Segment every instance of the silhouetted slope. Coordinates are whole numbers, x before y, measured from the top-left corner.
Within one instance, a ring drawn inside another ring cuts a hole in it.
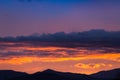
[[[11,70],[0,70],[0,80],[5,80],[10,79],[15,77],[19,77],[27,75],[26,73],[13,71]]]
[[[120,80],[120,69],[116,69],[107,71],[102,71],[95,74],[89,75],[82,74],[78,74],[66,72],[60,72],[49,69],[46,70],[41,72],[37,72],[33,74],[28,74],[20,72],[16,72],[11,70],[0,70],[0,80]]]
[[[101,79],[96,79],[90,76],[82,74],[76,74],[70,73],[58,72],[53,70],[47,69],[49,70],[46,70],[42,72],[38,72],[34,74],[27,76],[16,78],[10,80],[99,80]]]
[[[36,75],[34,76],[39,75],[47,75],[47,78],[48,77],[50,78],[46,79],[44,80],[50,80],[48,79],[51,78],[52,76],[53,79],[56,78],[55,80],[81,80],[79,79],[84,80],[89,80],[94,79],[92,77],[84,74],[78,74],[66,72],[60,72],[48,69],[49,70],[46,70],[42,72],[38,72],[32,75]],[[45,77],[46,77],[46,76],[45,76]]]
[[[120,80],[120,67],[119,69],[115,69],[107,71],[102,71],[91,75],[91,76],[99,78],[101,78],[105,79],[106,77],[106,79],[115,80]]]

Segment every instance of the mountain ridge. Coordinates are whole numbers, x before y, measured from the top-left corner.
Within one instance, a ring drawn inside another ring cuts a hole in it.
[[[98,72],[98,73],[91,74],[91,76],[99,78],[102,78],[102,80],[105,76],[106,79],[110,79],[119,78],[120,79],[120,77],[119,77],[120,75],[120,68],[116,68],[118,69],[107,70]]]
[[[12,70],[0,70],[0,80],[5,80],[15,77],[19,77],[28,75],[28,74],[24,72],[20,72]]]
[[[120,68],[115,69],[106,71],[101,71],[97,73],[89,75],[83,74],[74,73],[66,72],[62,72],[50,69],[46,69],[46,70],[38,72],[32,74],[28,74],[24,72],[20,72],[11,70],[0,70],[0,80],[41,80],[39,79],[44,80],[120,80],[119,76],[120,74]],[[100,78],[99,74],[109,75],[110,76],[109,78],[106,76],[101,75],[101,76]]]

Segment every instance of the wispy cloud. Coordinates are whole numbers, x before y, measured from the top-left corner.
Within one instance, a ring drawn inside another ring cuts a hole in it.
[[[93,69],[106,67],[112,67],[112,64],[99,63],[91,63],[87,64],[81,63],[77,63],[79,64],[75,64],[75,67],[79,68],[88,69]]]

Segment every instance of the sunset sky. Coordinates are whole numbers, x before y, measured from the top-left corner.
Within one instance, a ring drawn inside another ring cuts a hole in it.
[[[118,68],[120,67],[120,49],[116,48],[102,47],[75,47],[77,48],[69,47],[65,47],[45,46],[41,46],[41,44],[37,45],[32,44],[23,42],[24,43],[11,43],[1,42],[0,45],[0,69],[10,69],[20,71],[24,71],[30,73],[36,72],[37,71],[41,71],[47,69],[52,69],[60,71],[68,72],[81,73],[89,74],[97,72],[103,70],[107,70],[111,69]]]
[[[69,32],[73,32],[78,31],[76,32],[83,31],[92,29],[96,29],[115,30],[120,30],[120,0],[29,0],[0,0],[0,36],[12,36],[25,35],[29,35],[35,33],[52,33],[62,31]]]
[[[42,71],[49,68],[50,69],[66,72],[80,73],[89,74],[95,73],[99,71],[112,69],[116,68],[120,68],[120,36],[116,34],[120,34],[120,0],[0,0],[0,70],[4,70],[9,69],[13,70],[26,72],[31,73],[38,71]],[[76,33],[80,31],[82,33]]]

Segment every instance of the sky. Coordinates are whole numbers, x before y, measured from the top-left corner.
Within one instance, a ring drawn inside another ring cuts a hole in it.
[[[46,46],[38,46],[32,45],[28,43],[1,43],[0,46],[0,70],[12,70],[25,72],[30,73],[32,73],[45,70],[47,69],[51,69],[64,72],[68,72],[86,74],[90,74],[105,70],[109,70],[117,68],[120,68],[120,49],[113,48],[109,47],[102,47],[104,48],[97,47],[99,48],[93,47],[78,47],[74,48],[70,47]]]
[[[120,68],[120,39],[119,34],[120,36],[120,31],[115,31],[95,30],[91,30],[89,31],[85,31],[80,33],[78,32],[67,33],[61,32],[52,34],[34,35],[26,36],[12,37],[8,37],[0,38],[0,69],[3,70],[13,70],[25,72],[30,73],[32,73],[45,70],[47,69],[51,69],[64,72],[80,73],[85,74],[90,74],[105,70],[109,70],[117,68]]]
[[[62,31],[67,32],[75,32],[84,31],[92,29],[103,29],[111,31],[112,30],[116,31],[120,30],[120,6],[120,1],[118,0],[0,0],[0,36],[12,36],[25,35],[29,35],[35,33],[53,33]]]
[[[38,71],[42,71],[46,69],[52,69],[65,72],[81,73],[86,74],[90,74],[98,72],[98,71],[114,69],[115,68],[120,68],[120,36],[119,38],[120,32],[120,0],[0,0],[0,70],[12,70],[21,71],[29,73],[33,73]]]

